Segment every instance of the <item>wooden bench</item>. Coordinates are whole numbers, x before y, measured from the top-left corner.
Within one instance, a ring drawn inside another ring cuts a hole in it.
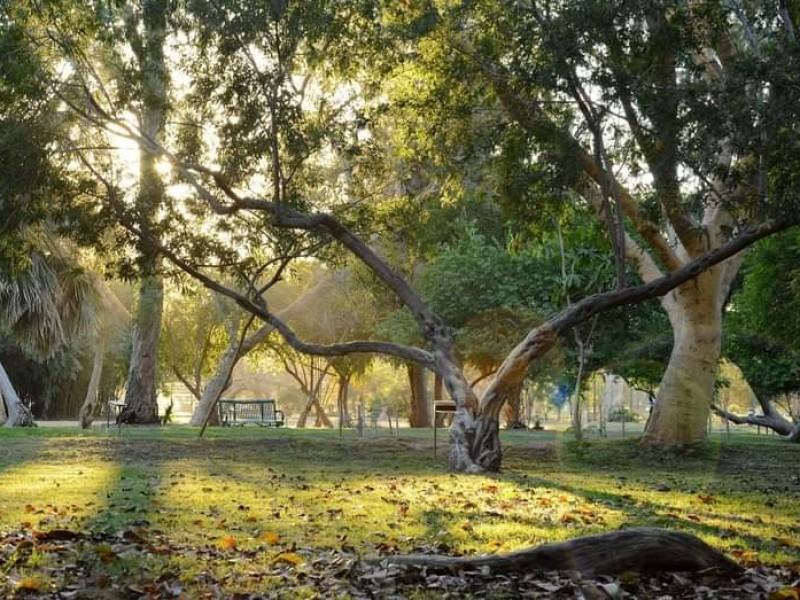
[[[285,418],[284,413],[276,408],[275,400],[267,399],[238,400],[234,399],[219,399],[218,408],[219,419],[222,426],[243,426],[247,424],[253,424],[270,427],[280,427],[285,425]]]

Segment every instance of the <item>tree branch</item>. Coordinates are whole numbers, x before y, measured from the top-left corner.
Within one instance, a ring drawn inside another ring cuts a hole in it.
[[[462,36],[451,36],[449,41],[452,47],[472,60],[478,67],[492,86],[500,101],[514,120],[539,139],[545,139],[559,145],[564,152],[573,157],[586,175],[603,188],[612,190],[615,197],[619,198],[623,211],[636,229],[651,245],[661,261],[669,269],[674,271],[683,265],[662,235],[658,226],[643,216],[630,193],[614,176],[597,163],[573,135],[553,122],[537,102],[523,100],[508,86],[508,77],[500,66],[481,59],[469,42]]]

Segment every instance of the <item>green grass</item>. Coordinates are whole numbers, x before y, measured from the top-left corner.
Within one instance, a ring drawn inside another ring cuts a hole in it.
[[[716,437],[705,451],[691,456],[669,456],[641,449],[633,439],[576,443],[560,433],[503,432],[506,454],[503,473],[475,476],[448,474],[442,447],[434,459],[431,431],[402,431],[399,437],[357,437],[351,432],[247,429],[215,429],[199,440],[195,428],[171,427],[81,431],[64,429],[0,430],[0,541],[0,589],[61,589],[65,585],[110,587],[131,581],[176,581],[194,597],[214,581],[227,593],[268,589],[309,571],[321,555],[342,550],[364,556],[423,548],[452,553],[503,552],[526,546],[629,526],[659,526],[691,532],[745,564],[796,565],[800,559],[800,448],[772,437],[734,433],[729,445]],[[35,532],[83,531],[83,542],[64,547],[57,533],[55,542],[36,540]],[[11,544],[27,536],[34,544]],[[63,567],[72,560],[79,571]]]

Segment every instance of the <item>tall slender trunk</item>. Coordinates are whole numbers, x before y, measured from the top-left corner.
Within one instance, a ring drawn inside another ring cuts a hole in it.
[[[351,427],[351,420],[349,412],[349,388],[351,376],[348,374],[340,374],[337,395],[337,403],[341,424],[344,427]]]
[[[575,389],[572,402],[572,424],[574,435],[577,440],[581,440],[583,436],[583,431],[582,414],[583,408],[581,388],[582,388],[585,360],[585,345],[576,329],[573,330],[578,350],[578,371],[576,376]]]
[[[138,307],[134,325],[132,351],[129,367],[126,395],[126,407],[119,418],[122,422],[141,423],[155,423],[159,421],[157,403],[157,353],[163,308],[163,282],[159,274],[160,260],[158,253],[148,242],[142,242],[139,261],[142,273]],[[139,62],[141,89],[141,119],[142,133],[151,140],[158,141],[163,135],[167,106],[167,77],[164,51],[166,39],[167,15],[169,9],[167,0],[152,0],[143,4],[142,23],[144,45],[136,51]],[[139,215],[139,226],[147,235],[154,235],[153,227],[158,211],[164,200],[164,187],[156,167],[159,157],[143,148],[140,152],[139,175],[139,191],[136,202]]]
[[[420,365],[413,363],[407,363],[407,372],[409,380],[411,396],[410,417],[410,427],[431,427],[431,411],[430,404],[428,400],[426,370]]]
[[[88,429],[91,425],[102,409],[102,405],[99,401],[98,393],[104,365],[105,349],[104,339],[102,334],[98,333],[95,342],[95,351],[92,370],[83,405],[81,406],[79,414],[79,421],[81,429]]]
[[[642,443],[663,448],[691,446],[707,441],[707,425],[712,402],[715,379],[721,352],[722,308],[721,289],[717,267],[684,284],[670,294],[671,302],[665,303],[674,332],[674,344],[667,368],[661,381],[653,410]]]

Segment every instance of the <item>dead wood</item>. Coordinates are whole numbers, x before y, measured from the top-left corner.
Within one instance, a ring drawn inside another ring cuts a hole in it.
[[[611,575],[629,571],[639,572],[698,571],[713,569],[726,572],[736,572],[740,570],[736,563],[695,536],[680,532],[655,528],[634,528],[576,538],[565,542],[553,543],[504,554],[469,557],[418,554],[389,556],[380,559],[391,564],[423,567],[435,571],[455,571],[488,568],[494,571],[577,571],[586,576],[605,574]]]

